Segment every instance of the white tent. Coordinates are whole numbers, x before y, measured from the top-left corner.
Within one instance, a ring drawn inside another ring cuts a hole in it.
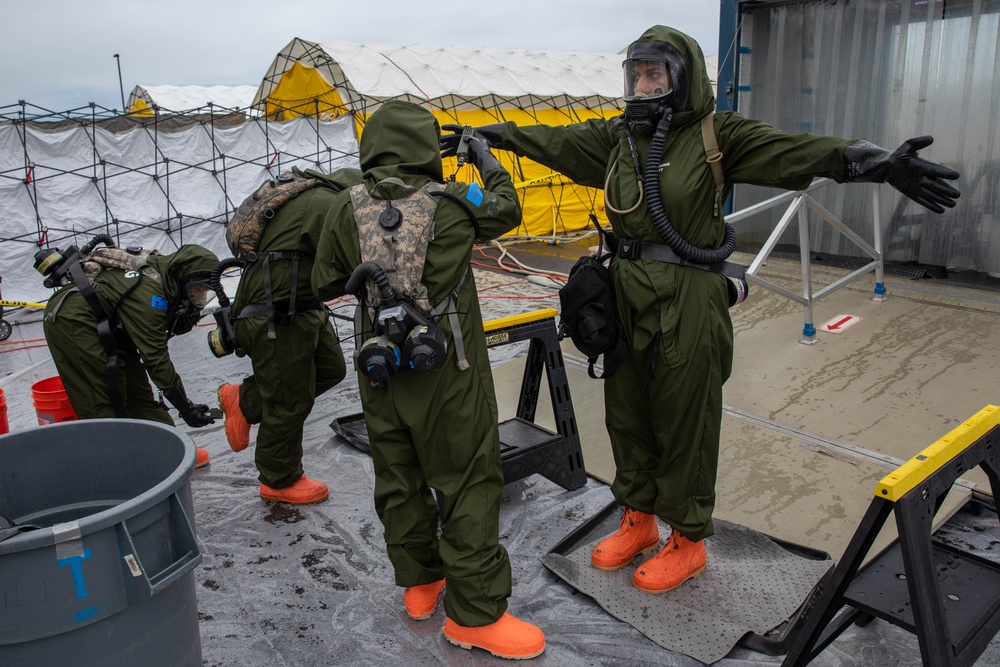
[[[304,115],[328,118],[349,114],[356,119],[359,133],[368,117],[386,100],[404,99],[426,106],[442,124],[482,125],[511,120],[521,125],[543,124],[560,125],[595,118],[610,118],[620,114],[623,83],[620,55],[612,53],[479,49],[461,47],[397,46],[380,43],[362,45],[341,41],[318,43],[295,38],[276,56],[257,93],[253,104],[270,119],[286,119]],[[503,151],[497,155],[512,175],[522,197],[523,223],[516,233],[534,236],[550,235],[587,228],[591,212],[603,219],[603,198],[598,190],[578,186],[547,168]],[[473,168],[465,167],[458,177],[468,182],[478,178]],[[445,164],[446,175],[458,169],[453,160]]]
[[[227,111],[248,111],[253,102],[258,87],[248,85],[230,86],[199,86],[189,85],[185,86],[165,85],[153,86],[137,85],[131,92],[127,106],[128,112],[133,115],[152,116],[154,107],[162,111],[177,112],[196,110],[212,110],[217,113]]]
[[[354,113],[371,114],[380,102],[389,99],[409,99],[439,110],[488,110],[574,107],[599,109],[617,104],[622,92],[621,56],[611,53],[565,52],[546,50],[440,47],[419,45],[399,46],[381,43],[361,45],[339,40],[320,44],[296,38],[277,54],[254,99],[255,105],[263,105],[269,113],[316,114],[311,105],[320,93],[335,93],[327,101],[337,99]]]

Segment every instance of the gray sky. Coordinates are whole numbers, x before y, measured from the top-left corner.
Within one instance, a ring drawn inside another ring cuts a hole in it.
[[[145,0],[4,0],[0,30],[0,113],[10,113],[19,100],[57,112],[94,103],[110,108],[122,107],[115,53],[119,54],[125,99],[135,85],[258,85],[275,55],[295,37],[322,43],[338,39],[359,43],[413,44],[619,52],[651,25],[665,23],[696,37],[706,54],[718,53],[719,2],[707,0],[508,0],[431,3],[414,0],[373,0],[349,2],[341,0],[173,0],[164,3]]]

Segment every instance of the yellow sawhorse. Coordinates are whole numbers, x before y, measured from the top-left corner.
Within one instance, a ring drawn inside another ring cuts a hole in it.
[[[994,498],[1000,498],[1000,408],[991,404],[881,480],[874,490],[875,497],[831,576],[822,581],[808,602],[801,625],[781,666],[798,667],[808,664],[852,623],[880,618],[917,635],[923,665],[930,667],[972,666],[1000,628],[1000,565],[932,539],[932,520],[953,483],[967,471],[979,465],[989,478]],[[895,515],[898,538],[861,568],[879,531],[891,513]]]

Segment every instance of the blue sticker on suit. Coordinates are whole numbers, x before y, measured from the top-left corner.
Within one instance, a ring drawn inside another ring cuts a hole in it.
[[[483,200],[483,191],[477,183],[470,184],[465,198],[476,206],[480,206]]]
[[[151,300],[151,307],[161,310],[166,311],[168,310],[168,303],[167,299],[161,296],[153,296]]]

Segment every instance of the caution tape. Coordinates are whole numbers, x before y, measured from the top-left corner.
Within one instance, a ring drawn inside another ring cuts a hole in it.
[[[0,306],[9,307],[25,307],[43,309],[47,306],[42,303],[19,301],[12,301],[0,299]]]
[[[563,175],[559,173],[555,173],[525,181],[514,184],[515,189],[522,189],[548,181],[559,178],[562,178]]]

